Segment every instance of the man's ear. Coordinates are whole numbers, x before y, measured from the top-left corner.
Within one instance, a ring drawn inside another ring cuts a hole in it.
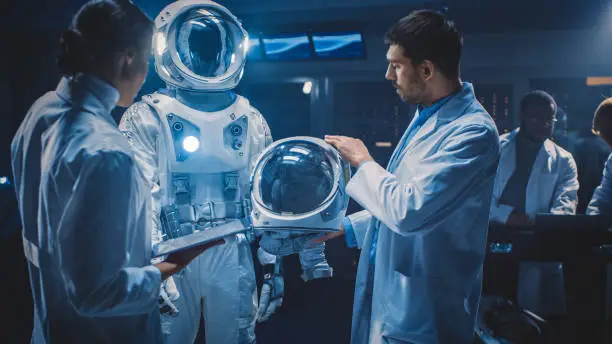
[[[424,80],[429,80],[433,78],[436,71],[435,66],[432,62],[428,60],[425,60],[421,63],[420,68],[421,72]]]
[[[129,49],[122,53],[119,59],[121,74],[122,78],[127,78],[132,77],[134,73],[134,69],[135,65],[136,55],[134,51]]]

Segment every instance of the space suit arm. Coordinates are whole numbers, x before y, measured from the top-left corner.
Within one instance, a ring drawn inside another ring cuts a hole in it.
[[[119,127],[122,133],[126,136],[132,147],[135,159],[151,188],[152,202],[152,232],[151,239],[153,246],[162,241],[162,234],[160,220],[161,198],[161,193],[160,178],[158,168],[158,147],[157,142],[161,127],[157,116],[152,108],[147,104],[143,102],[137,102],[127,109],[121,120]]]

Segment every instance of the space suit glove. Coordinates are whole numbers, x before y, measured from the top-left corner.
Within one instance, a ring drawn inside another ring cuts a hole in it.
[[[282,257],[298,253],[307,248],[311,248],[313,239],[319,236],[319,234],[308,233],[266,232],[262,232],[259,243],[260,247],[271,254]]]
[[[306,248],[299,252],[300,261],[303,272],[300,277],[306,282],[311,280],[323,278],[329,278],[333,276],[333,268],[328,265],[325,253],[325,243],[321,243],[311,248]]]
[[[159,301],[159,305],[161,317],[161,321],[162,333],[168,334],[171,326],[172,318],[179,316],[179,311],[174,303],[180,296],[172,277],[170,277],[161,283],[163,284],[160,289]]]
[[[282,305],[284,294],[284,279],[282,275],[282,263],[281,259],[264,251],[263,249],[259,248],[258,251],[258,258],[263,267],[263,282],[256,319],[257,319],[257,322],[263,322],[269,319],[277,310]]]

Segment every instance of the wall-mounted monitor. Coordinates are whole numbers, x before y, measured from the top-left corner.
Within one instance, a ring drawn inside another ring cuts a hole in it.
[[[356,59],[364,57],[364,48],[362,35],[358,32],[344,32],[340,33],[317,33],[312,35],[313,42],[315,53],[318,58],[345,59]]]
[[[305,34],[298,34],[296,35],[282,35],[270,36],[262,38],[265,54],[268,60],[296,60],[311,59],[313,56],[308,36]]]
[[[249,36],[249,50],[247,55],[247,59],[250,60],[262,60],[263,58],[263,48],[260,39],[257,37]]]

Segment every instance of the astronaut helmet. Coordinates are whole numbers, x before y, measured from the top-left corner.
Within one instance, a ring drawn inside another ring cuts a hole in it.
[[[212,1],[200,0],[179,0],[165,7],[158,15],[155,20],[156,31],[153,37],[153,46],[156,72],[169,86],[194,91],[224,91],[234,89],[241,80],[243,73],[249,46],[249,40],[248,35],[241,23],[228,9]]]
[[[256,230],[296,234],[301,233],[307,234],[339,231],[347,209],[349,198],[346,192],[346,186],[351,175],[350,165],[342,159],[338,151],[321,139],[310,137],[293,137],[275,141],[260,156],[251,175],[251,220]]]

